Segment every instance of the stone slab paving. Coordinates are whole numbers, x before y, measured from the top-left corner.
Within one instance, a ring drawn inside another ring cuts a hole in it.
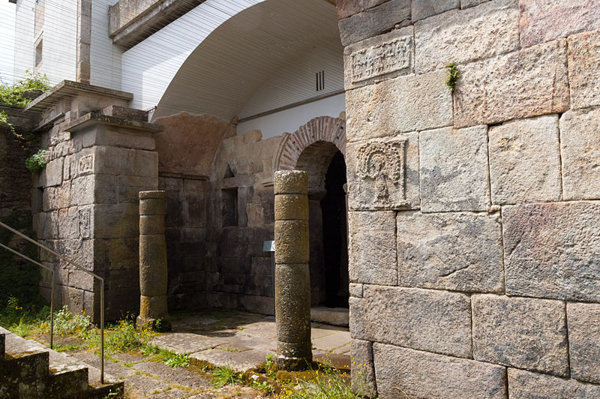
[[[173,319],[173,332],[162,334],[154,338],[151,343],[161,348],[171,350],[180,353],[189,353],[191,359],[209,363],[216,366],[227,366],[237,371],[242,372],[258,367],[265,361],[267,354],[276,354],[276,330],[274,317],[248,313],[236,312],[212,312],[201,314],[187,314],[175,315]],[[311,332],[314,354],[320,359],[324,359],[329,355],[334,355],[337,360],[346,355],[349,362],[350,334],[347,328],[332,326],[313,322]]]
[[[151,339],[153,345],[179,353],[190,353],[190,359],[209,363],[215,366],[227,366],[239,372],[244,372],[262,365],[269,353],[276,354],[276,333],[274,317],[240,312],[212,312],[173,315],[173,332],[161,334]],[[258,391],[249,387],[235,386],[231,385],[216,389],[208,376],[195,367],[173,369],[162,363],[149,360],[140,355],[132,353],[121,353],[108,356],[105,362],[105,371],[124,383],[128,399],[146,398],[159,399],[182,398],[196,399],[245,398],[260,398],[264,396]],[[349,367],[350,334],[347,328],[332,326],[313,322],[311,331],[314,359],[320,361],[328,361],[339,367]],[[99,358],[96,354],[86,351],[72,352],[72,355],[88,365],[99,367]]]

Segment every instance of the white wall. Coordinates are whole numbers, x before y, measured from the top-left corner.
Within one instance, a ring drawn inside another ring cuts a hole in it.
[[[34,66],[34,50],[33,46],[34,22],[34,12],[35,0],[19,0],[16,6],[15,50],[14,57],[14,76],[17,80],[25,75],[25,70],[32,70]]]
[[[118,0],[93,0],[92,5],[92,37],[90,53],[91,69],[91,84],[113,89],[121,90],[121,56],[122,52],[115,46],[113,46],[112,41],[108,35],[108,7],[118,2]]]
[[[37,71],[46,75],[52,85],[56,84],[65,79],[74,80],[76,75],[77,2],[72,0],[39,0],[46,2],[44,23],[41,32],[43,40],[43,49],[42,62]],[[37,38],[34,34],[35,0],[19,0],[17,4],[15,59],[15,71],[16,79],[23,78],[27,69],[32,73],[35,69],[35,42]]]
[[[237,127],[237,133],[241,135],[252,130],[261,130],[263,139],[278,136],[284,133],[292,133],[312,119],[319,116],[324,116],[339,117],[341,112],[345,112],[345,94],[342,93],[337,95],[303,105],[240,123]]]
[[[320,47],[315,48],[301,55],[301,59],[291,59],[285,66],[280,69],[280,73],[264,81],[240,112],[239,117],[241,119],[318,96],[344,89],[343,53],[341,45],[336,48]],[[320,71],[325,71],[325,88],[321,91],[316,91],[316,78],[315,74]]]
[[[5,0],[0,2],[0,83],[13,84],[14,68],[14,54],[15,32],[16,5]]]

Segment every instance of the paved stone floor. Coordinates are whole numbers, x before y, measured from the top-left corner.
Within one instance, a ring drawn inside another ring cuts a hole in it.
[[[227,366],[239,372],[250,370],[264,363],[267,354],[276,352],[276,336],[274,317],[248,313],[213,311],[200,313],[181,313],[172,315],[173,332],[158,335],[151,340],[154,345],[180,353],[189,353],[192,360],[204,361],[216,366]],[[106,360],[106,373],[125,382],[125,389],[129,398],[194,398],[259,398],[263,396],[260,392],[249,387],[231,386],[215,389],[209,378],[197,367],[172,369],[162,363],[154,362],[135,354],[117,354]],[[350,336],[347,328],[337,327],[313,323],[312,330],[313,354],[316,360],[327,360],[339,367],[349,367]],[[93,366],[99,367],[98,357],[91,352],[71,352],[72,355]]]

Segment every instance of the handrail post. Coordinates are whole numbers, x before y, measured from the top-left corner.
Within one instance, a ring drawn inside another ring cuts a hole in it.
[[[104,281],[105,280],[101,279],[100,301],[100,312],[101,334],[101,368],[100,373],[101,371],[100,383],[104,385],[104,327],[105,329],[104,320]]]
[[[50,311],[50,348],[53,349],[54,337],[54,307],[55,285],[55,277],[54,270],[52,270],[51,273],[52,282],[51,287]]]

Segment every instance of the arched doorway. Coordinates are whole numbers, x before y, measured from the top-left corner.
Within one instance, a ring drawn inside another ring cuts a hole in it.
[[[348,308],[348,285],[347,214],[345,144],[345,120],[337,118],[320,117],[312,120],[282,142],[276,161],[275,170],[290,169],[299,169],[308,171],[309,187],[309,222],[311,289],[311,303],[313,307]]]

